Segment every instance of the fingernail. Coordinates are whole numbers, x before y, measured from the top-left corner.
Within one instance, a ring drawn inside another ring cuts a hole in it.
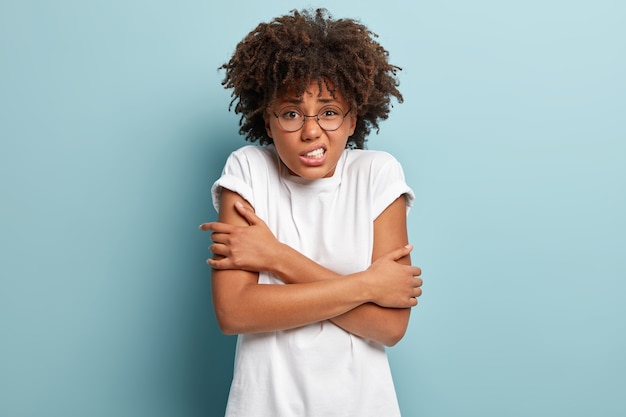
[[[235,204],[237,207],[242,208],[243,208],[243,204],[239,201],[236,201]]]

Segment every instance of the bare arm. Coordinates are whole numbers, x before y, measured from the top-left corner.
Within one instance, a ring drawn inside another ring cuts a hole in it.
[[[376,341],[391,347],[401,340],[407,329],[411,308],[387,308],[371,303],[367,303],[332,319],[334,323],[353,334]],[[405,198],[401,196],[385,209],[374,222],[374,235],[372,263],[389,251],[407,244],[406,207]],[[407,265],[411,264],[410,255],[408,254],[395,262]],[[417,293],[421,296],[421,287]]]
[[[339,316],[363,304],[373,302],[390,307],[407,308],[413,306],[422,281],[414,277],[416,270],[405,267],[404,274],[388,274],[385,280],[379,280],[375,269],[349,275],[342,279],[330,279],[297,283],[290,285],[270,285],[258,284],[258,273],[241,269],[214,269],[212,283],[214,306],[218,322],[223,331],[227,334],[272,331],[297,327]],[[222,190],[219,219],[220,223],[233,226],[248,226],[247,222],[235,209],[235,201],[243,201],[239,195],[227,190]],[[395,264],[395,258],[404,256],[405,249],[389,253],[379,263]]]
[[[223,255],[219,259],[209,260],[210,264],[216,268],[242,268],[254,271],[270,271],[281,277],[285,282],[295,284],[305,284],[323,281],[335,280],[341,276],[312,261],[288,246],[277,241],[263,222],[255,216],[251,208],[247,205],[234,208],[251,227],[234,227],[220,223],[209,223],[202,226],[205,230],[214,230],[213,238],[216,243],[211,248],[214,252]],[[412,275],[420,275],[419,267],[410,267],[409,248],[405,248],[407,239],[406,226],[406,209],[404,200],[402,196],[389,206],[374,222],[374,245],[372,257],[373,265],[367,270],[378,278],[379,283],[384,284],[383,278],[391,274],[403,275],[410,269]],[[399,341],[407,330],[410,308],[388,308],[369,302],[330,318],[335,324],[356,335],[391,346]],[[390,260],[386,254],[401,247],[397,259]],[[421,295],[421,288],[415,287],[414,292],[416,297]],[[421,279],[415,278],[416,285],[421,285]]]

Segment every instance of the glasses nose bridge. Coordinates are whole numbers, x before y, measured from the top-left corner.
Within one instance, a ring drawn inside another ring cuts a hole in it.
[[[304,127],[304,126],[306,123],[307,118],[314,118],[319,127],[321,128],[319,114],[313,115],[308,115],[302,114],[302,124],[300,128]]]

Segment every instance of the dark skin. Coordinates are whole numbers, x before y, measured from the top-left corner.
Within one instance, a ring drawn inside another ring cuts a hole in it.
[[[247,140],[265,145],[273,142],[281,160],[291,173],[307,179],[314,179],[332,175],[338,158],[345,148],[362,148],[371,129],[377,129],[379,121],[387,118],[392,97],[402,102],[395,74],[399,68],[388,63],[386,51],[374,40],[375,35],[357,21],[349,19],[333,20],[324,9],[313,12],[296,12],[259,25],[238,45],[231,59],[221,67],[225,72],[224,87],[232,90],[234,111],[242,116],[240,130]],[[214,258],[207,261],[213,268],[213,300],[218,322],[225,333],[234,334],[276,331],[328,320],[350,333],[390,346],[396,344],[406,332],[411,308],[421,294],[420,268],[411,265],[406,223],[406,204],[403,196],[390,204],[373,222],[374,239],[371,265],[365,270],[342,276],[315,262],[277,240],[264,222],[256,216],[251,205],[234,192],[222,189],[218,221],[201,225],[201,230],[212,231]],[[302,128],[295,132],[285,132],[269,114],[287,103],[298,106],[304,115],[319,115],[321,101],[335,104],[349,115],[338,130],[324,131],[312,116],[307,118]],[[259,285],[257,276],[260,271],[276,274],[287,285]]]
[[[223,190],[222,202],[225,214],[216,222],[201,224],[201,230],[213,231],[212,237],[215,243],[211,248],[217,256],[207,262],[215,269],[213,281],[214,300],[219,321],[227,333],[249,333],[278,330],[297,327],[323,320],[329,320],[350,333],[390,346],[396,344],[403,336],[407,328],[411,307],[415,306],[421,293],[420,268],[410,265],[411,246],[406,244],[405,202],[403,197],[396,200],[374,221],[374,250],[372,256],[373,263],[366,271],[342,277],[305,257],[291,248],[278,242],[262,220],[255,215],[251,206],[235,193]],[[275,273],[289,285],[262,285],[257,283],[257,271],[269,271]]]
[[[388,118],[392,98],[402,103],[403,98],[398,89],[396,74],[400,68],[388,62],[388,53],[376,40],[376,35],[358,21],[351,19],[333,19],[325,9],[297,12],[275,18],[270,23],[261,23],[240,42],[230,60],[220,67],[226,73],[222,83],[226,89],[232,89],[234,111],[242,116],[240,132],[247,140],[265,145],[274,142],[265,129],[264,111],[271,105],[274,98],[291,89],[298,95],[302,95],[312,81],[323,83],[329,80],[336,90],[342,92],[359,119],[355,130],[348,140],[348,147],[363,148],[370,131],[379,129],[379,122]]]

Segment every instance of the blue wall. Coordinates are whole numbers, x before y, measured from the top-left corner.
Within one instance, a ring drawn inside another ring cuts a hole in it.
[[[403,342],[389,350],[401,404],[405,416],[626,416],[626,302],[626,31],[623,1],[491,1],[389,2],[346,1],[329,9],[338,17],[358,17],[379,35],[395,63],[405,68],[400,74],[405,101],[370,141],[370,148],[389,150],[401,160],[418,199],[409,221],[415,261],[424,268],[425,291]],[[229,152],[245,143],[237,134],[237,117],[227,111],[229,94],[221,88],[218,66],[227,60],[236,43],[258,22],[313,3],[245,0],[212,5],[207,1],[60,1],[0,0],[0,413],[1,417],[221,416],[231,372],[234,339],[218,332],[210,303],[210,272],[205,263],[209,238],[196,230],[200,222],[215,219],[208,191]]]

